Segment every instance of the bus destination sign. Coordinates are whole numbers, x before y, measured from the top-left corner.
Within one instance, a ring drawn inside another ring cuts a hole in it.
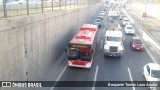
[[[79,48],[90,48],[90,45],[86,45],[76,44],[70,44],[70,47]]]

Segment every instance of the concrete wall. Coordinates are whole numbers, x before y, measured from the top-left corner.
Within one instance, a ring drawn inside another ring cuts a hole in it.
[[[44,76],[46,72],[56,60],[57,57],[64,51],[65,47],[71,39],[77,32],[81,26],[89,21],[99,8],[101,4],[95,4],[95,5],[79,8],[70,10],[53,12],[48,13],[38,14],[30,16],[23,16],[11,18],[3,19],[0,20],[0,79],[1,81],[8,80],[40,80]],[[26,74],[28,74],[28,78],[27,79]]]

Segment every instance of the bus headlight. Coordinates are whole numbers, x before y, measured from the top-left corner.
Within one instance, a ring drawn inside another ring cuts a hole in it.
[[[86,68],[90,68],[91,67],[91,63],[87,63],[85,66]]]
[[[72,66],[72,62],[70,61],[68,61],[68,65],[71,66]]]

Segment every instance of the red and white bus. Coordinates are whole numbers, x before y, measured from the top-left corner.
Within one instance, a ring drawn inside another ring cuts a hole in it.
[[[92,63],[94,54],[96,47],[96,39],[97,35],[96,34],[98,27],[97,25],[89,24],[84,24],[80,29],[80,30],[73,38],[70,42],[67,49],[69,50],[67,50],[68,56],[68,65],[74,67],[80,67],[87,68],[91,68]]]

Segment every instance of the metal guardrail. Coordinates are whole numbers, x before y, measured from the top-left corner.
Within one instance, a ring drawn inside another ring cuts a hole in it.
[[[38,2],[29,2],[29,0],[28,0],[25,2],[18,2],[10,3],[6,3],[6,0],[3,0],[3,3],[0,3],[0,18],[3,18],[13,16],[26,15],[34,13],[41,13],[49,11],[62,10],[75,8],[88,5],[98,3],[102,1],[100,0],[62,0],[64,1],[60,0],[58,1],[60,2],[54,2],[54,0],[49,0],[47,1],[41,0]]]
[[[141,34],[146,36],[148,40],[150,40],[151,43],[152,41],[152,45],[153,43],[155,47],[159,50],[160,50],[160,42],[159,42],[151,35],[147,32],[145,28],[136,21],[132,16],[128,15],[128,14],[125,10],[126,15],[128,16],[131,21],[131,23],[135,25],[142,30],[137,29],[139,30]]]

